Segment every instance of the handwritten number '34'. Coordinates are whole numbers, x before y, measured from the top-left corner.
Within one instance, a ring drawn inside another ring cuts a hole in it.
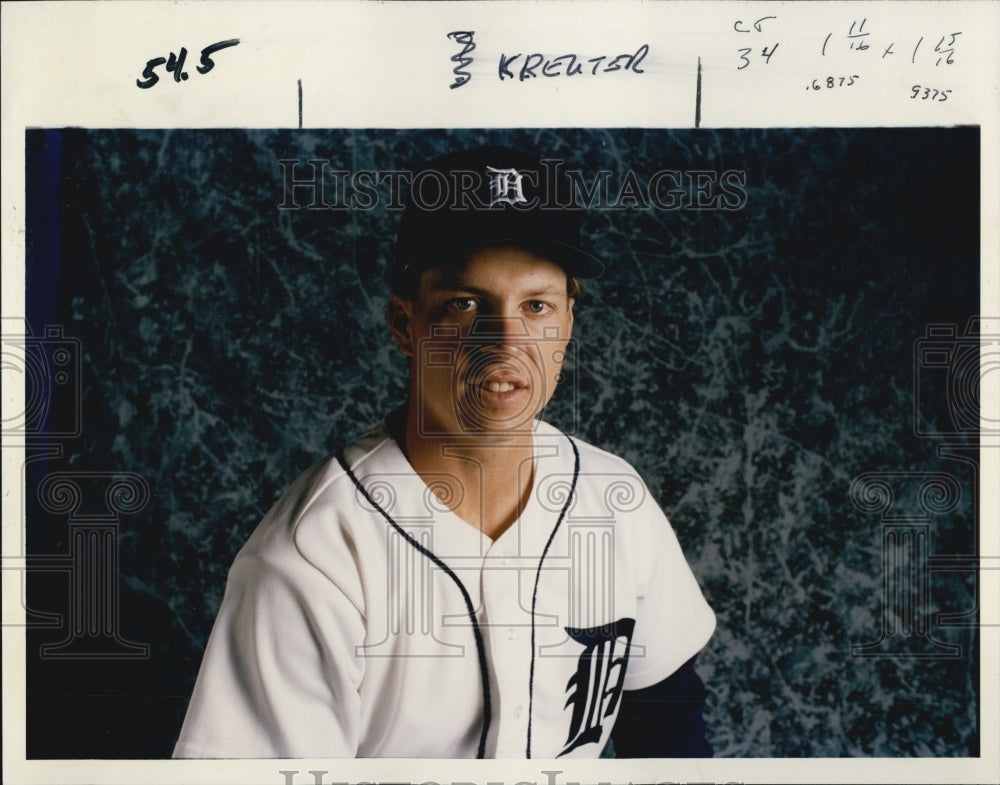
[[[737,70],[743,70],[751,64],[750,57],[753,50],[749,47],[739,49],[739,57],[742,62],[737,68]],[[769,50],[767,46],[763,47],[761,51],[761,56],[764,60],[765,64],[769,64],[771,58],[774,54],[780,43],[776,43]]]
[[[143,79],[137,79],[136,83],[139,88],[144,89],[150,88],[158,82],[160,78],[155,69],[165,64],[167,72],[173,72],[174,80],[178,83],[188,78],[188,74],[184,70],[184,64],[187,54],[186,48],[182,47],[177,55],[171,52],[169,58],[158,57],[148,60],[142,74]],[[198,73],[204,75],[213,69],[215,64],[211,57],[217,51],[234,46],[239,43],[239,39],[232,39],[211,44],[202,49],[200,55],[200,64],[197,68]]]

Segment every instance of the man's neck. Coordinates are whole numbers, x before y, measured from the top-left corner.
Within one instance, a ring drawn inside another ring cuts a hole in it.
[[[400,443],[412,467],[457,516],[495,540],[518,519],[526,505],[532,491],[534,470],[534,448],[531,433],[512,436],[487,434],[463,435],[458,437],[430,436],[418,432],[416,417],[408,416],[404,429],[404,441]]]

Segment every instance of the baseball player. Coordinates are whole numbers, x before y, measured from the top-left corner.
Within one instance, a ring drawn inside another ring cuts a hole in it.
[[[579,246],[579,211],[562,209],[537,159],[503,148],[484,148],[443,157],[414,175],[391,269],[388,320],[392,336],[411,367],[407,404],[366,434],[299,478],[269,512],[235,559],[174,756],[186,758],[291,757],[599,757],[611,740],[617,756],[702,756],[710,754],[701,713],[705,692],[691,662],[713,633],[715,621],[667,520],[643,482],[626,462],[548,425],[539,417],[558,385],[570,344],[579,279],[601,274],[603,263]]]

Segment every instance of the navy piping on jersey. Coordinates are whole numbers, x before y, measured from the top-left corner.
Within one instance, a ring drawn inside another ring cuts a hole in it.
[[[526,757],[531,759],[533,691],[535,667],[536,635],[535,621],[539,583],[544,561],[559,528],[572,502],[576,489],[580,465],[580,454],[573,440],[567,436],[569,442],[574,454],[574,470],[569,492],[555,525],[552,530],[540,557],[534,583],[531,611],[531,654],[529,680],[529,700]]]
[[[485,747],[491,719],[491,696],[486,655],[481,632],[469,594],[459,578],[439,557],[422,545],[394,521],[391,517],[371,496],[351,470],[341,449],[337,454],[338,461],[349,477],[365,498],[400,535],[416,549],[430,560],[453,580],[461,593],[466,606],[467,613],[472,624],[481,675],[484,704],[484,715],[477,755],[480,760],[485,757]]]

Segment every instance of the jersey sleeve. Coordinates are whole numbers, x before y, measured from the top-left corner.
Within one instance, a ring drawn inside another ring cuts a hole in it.
[[[707,643],[715,629],[715,615],[705,599],[683,552],[673,529],[648,490],[637,521],[633,521],[638,537],[631,538],[632,556],[636,565],[637,616],[630,661],[624,684],[625,690],[637,690],[649,687],[667,678],[698,653]]]
[[[707,731],[703,715],[706,693],[704,685],[697,673],[692,658],[666,679],[650,687],[635,691],[625,690],[622,695],[621,704],[612,734],[615,756],[625,758],[695,758],[712,757],[713,751],[707,739]]]
[[[354,656],[354,644],[363,640],[363,618],[356,606],[314,566],[303,561],[287,565],[252,554],[239,554],[230,571],[225,595],[208,643],[188,711],[173,754],[174,758],[241,758],[354,757],[358,749],[361,669]]]

